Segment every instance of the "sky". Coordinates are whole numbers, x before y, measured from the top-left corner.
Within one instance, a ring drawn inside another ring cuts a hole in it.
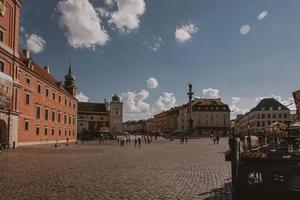
[[[70,59],[78,88],[78,98],[82,101],[103,102],[106,97],[109,101],[114,94],[118,94],[124,103],[125,121],[148,118],[157,113],[187,102],[188,81],[193,84],[194,98],[220,98],[231,107],[232,119],[237,114],[243,114],[253,107],[264,97],[273,97],[286,105],[292,103],[292,92],[300,88],[299,72],[300,54],[300,0],[154,0],[25,0],[21,13],[21,49],[30,49],[32,58],[42,66],[49,66],[51,73],[59,80],[63,80]],[[289,109],[296,109],[293,104]]]

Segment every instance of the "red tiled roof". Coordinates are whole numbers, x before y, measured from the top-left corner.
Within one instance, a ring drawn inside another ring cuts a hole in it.
[[[56,80],[47,70],[41,67],[33,61],[32,62],[33,68],[32,72],[34,73],[39,77],[40,77],[50,83],[54,86],[59,90],[65,92],[69,94],[64,88],[64,87],[59,86],[62,84],[61,81]],[[28,65],[29,59],[25,57],[21,52],[20,54],[20,59],[24,64],[26,66]]]

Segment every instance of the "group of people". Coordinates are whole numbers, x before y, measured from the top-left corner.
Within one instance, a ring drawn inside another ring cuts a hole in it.
[[[218,133],[211,133],[211,137],[213,141],[214,144],[219,144],[220,137]]]
[[[135,148],[136,146],[140,147],[142,142],[146,143],[145,144],[149,143],[148,144],[152,143],[152,136],[135,136],[134,141]],[[131,140],[130,136],[125,136],[121,137],[118,137],[117,139],[121,146],[124,146],[125,143],[129,143],[130,145]]]
[[[184,144],[185,141],[186,145],[188,140],[187,136],[181,136],[180,140],[180,144]]]

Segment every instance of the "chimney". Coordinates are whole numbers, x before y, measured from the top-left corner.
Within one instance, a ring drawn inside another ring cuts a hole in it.
[[[50,70],[48,66],[44,66],[44,70],[49,74],[50,74]]]
[[[28,59],[30,59],[30,51],[27,49],[23,50],[23,52],[24,56]]]

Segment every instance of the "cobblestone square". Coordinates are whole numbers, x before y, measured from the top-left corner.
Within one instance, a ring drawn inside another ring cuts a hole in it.
[[[62,145],[55,149],[52,145],[45,145],[30,147],[23,147],[13,150],[5,151],[0,154],[0,199],[73,199],[101,199],[105,200],[116,199],[159,199],[163,200],[172,199],[230,199],[230,163],[224,161],[223,152],[228,149],[227,140],[222,138],[219,145],[213,145],[211,139],[199,139],[189,140],[187,144],[179,144],[178,140],[171,142],[164,139],[160,139],[150,144],[142,143],[141,147],[135,147],[132,142],[122,147],[115,141],[104,143],[92,142],[80,144]]]

